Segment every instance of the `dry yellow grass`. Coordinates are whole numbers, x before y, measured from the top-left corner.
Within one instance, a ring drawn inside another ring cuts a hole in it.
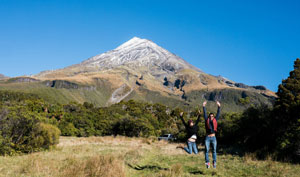
[[[87,138],[65,137],[61,137],[60,143],[57,148],[51,151],[41,152],[25,155],[9,157],[0,157],[0,176],[14,177],[25,176],[65,177],[66,176],[87,177],[91,176],[110,177],[121,177],[126,176],[130,177],[151,176],[155,177],[159,176],[164,177],[203,176],[298,176],[300,173],[300,165],[295,165],[273,161],[269,159],[262,161],[257,160],[252,154],[248,154],[244,157],[218,154],[218,165],[217,169],[206,169],[204,165],[204,155],[202,150],[198,155],[190,155],[186,153],[181,149],[175,148],[180,144],[161,141],[157,141],[153,138],[148,139],[144,138],[112,137],[107,137],[91,137]]]

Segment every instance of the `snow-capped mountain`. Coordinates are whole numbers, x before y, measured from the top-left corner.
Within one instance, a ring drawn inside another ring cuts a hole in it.
[[[149,40],[135,37],[124,43],[115,49],[109,51],[95,56],[88,59],[79,64],[76,64],[63,69],[64,74],[68,73],[69,77],[73,73],[79,74],[77,73],[97,72],[117,68],[125,65],[129,69],[139,71],[143,70],[142,74],[148,73],[152,75],[156,75],[165,76],[169,75],[184,69],[191,69],[201,73],[201,70],[191,65],[181,58],[161,47]],[[49,71],[38,74],[41,76],[53,73],[61,72],[63,70],[58,70],[54,71]]]
[[[149,68],[155,67],[159,67],[164,70],[170,71],[172,72],[187,68],[194,69],[200,71],[200,70],[196,68],[189,64],[181,58],[173,54],[149,40],[145,39],[141,39],[137,37],[135,37],[121,45],[115,49],[99,55],[93,57],[79,64],[88,67],[98,67],[100,70],[109,69],[122,65],[134,66],[135,67],[145,66]]]
[[[199,69],[193,66],[180,57],[172,53],[149,40],[133,37],[133,38],[114,49],[87,59],[80,63],[61,69],[41,72],[33,77],[45,83],[47,87],[74,89],[83,89],[97,95],[102,95],[101,100],[94,100],[94,102],[99,102],[109,104],[115,103],[125,99],[139,99],[154,102],[161,102],[167,104],[179,102],[182,104],[197,104],[199,100],[203,99],[220,100],[224,99],[228,100],[234,95],[236,95],[235,101],[249,96],[254,97],[257,103],[264,102],[269,103],[269,98],[275,95],[263,86],[250,86],[232,81],[221,76],[214,76],[203,72]]]

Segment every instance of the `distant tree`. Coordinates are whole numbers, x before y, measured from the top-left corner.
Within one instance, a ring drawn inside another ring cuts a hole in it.
[[[83,105],[86,109],[90,109],[94,108],[94,105],[92,103],[84,102]]]
[[[291,108],[295,106],[299,106],[300,96],[300,60],[298,57],[294,63],[294,70],[290,72],[290,74],[288,78],[282,81],[282,85],[281,83],[278,87],[278,93],[277,91],[278,98],[276,102],[276,107],[280,107],[281,111],[284,111],[284,113],[291,113],[289,112],[293,110]]]
[[[300,59],[298,58],[294,63],[294,70],[290,72],[290,74],[288,78],[282,81],[282,84],[279,85],[277,94],[278,98],[275,104],[274,115],[275,115],[274,120],[274,127],[276,127],[276,132],[278,135],[277,142],[279,155],[285,158],[288,157],[289,159],[296,160],[300,161]]]

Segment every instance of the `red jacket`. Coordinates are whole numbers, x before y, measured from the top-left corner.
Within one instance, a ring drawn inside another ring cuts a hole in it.
[[[207,118],[206,122],[206,126],[205,126],[207,130],[207,132],[210,132],[210,122],[209,124],[210,118]],[[211,121],[213,122],[214,131],[217,132],[217,120],[215,118]]]
[[[203,106],[203,110],[205,122],[206,131],[209,135],[211,132],[210,123],[210,119],[207,115],[205,106],[204,108]],[[215,132],[217,132],[217,122],[220,116],[220,107],[218,107],[217,113],[216,117],[212,120],[213,124],[214,133]]]

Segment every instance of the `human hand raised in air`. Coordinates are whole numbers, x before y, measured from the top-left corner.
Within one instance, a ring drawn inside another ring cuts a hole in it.
[[[219,106],[217,107],[221,107],[221,105],[219,101],[216,101],[216,104]]]
[[[203,107],[205,107],[207,103],[207,101],[204,101],[203,103]]]
[[[185,112],[180,112],[180,116],[182,117],[184,113]]]
[[[202,110],[198,109],[198,114],[201,115],[201,111]]]

